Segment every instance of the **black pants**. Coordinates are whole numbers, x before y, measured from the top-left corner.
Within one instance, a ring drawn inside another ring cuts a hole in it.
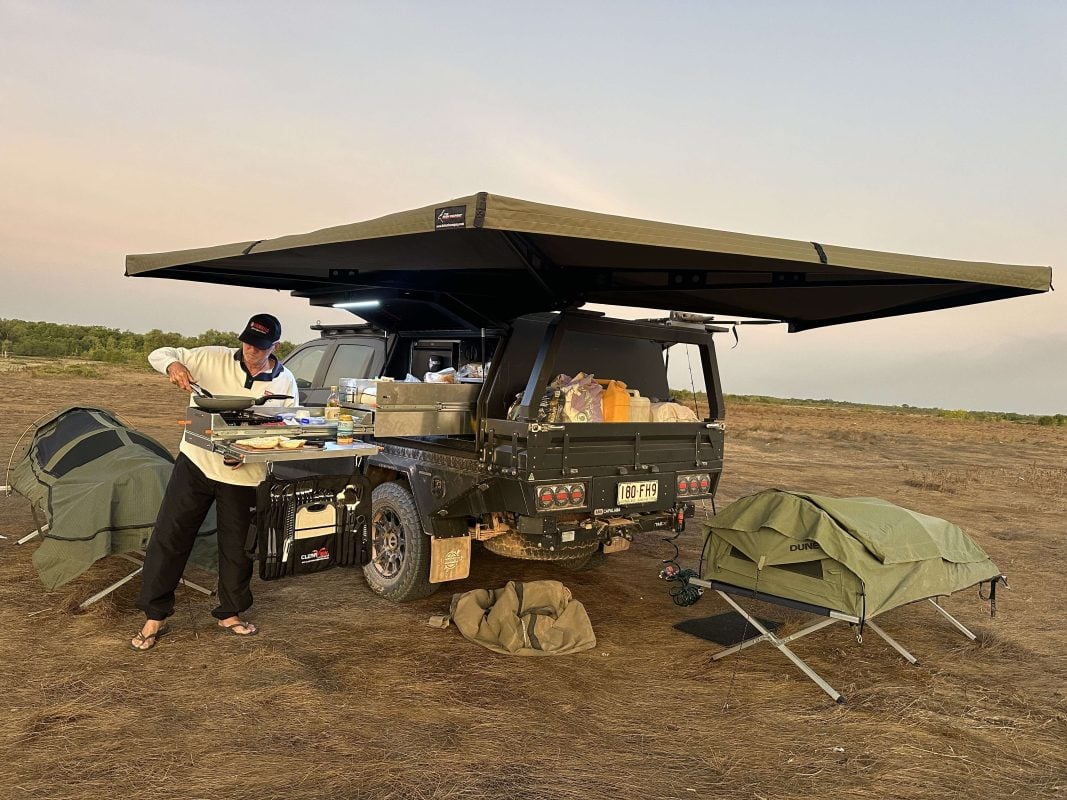
[[[144,611],[148,619],[162,620],[174,613],[175,592],[183,573],[197,534],[212,504],[216,502],[219,558],[218,606],[211,613],[220,620],[240,614],[253,604],[250,583],[254,564],[244,550],[256,496],[256,487],[227,484],[208,479],[183,453],[177,459],[147,548],[142,577],[142,589],[136,605]]]

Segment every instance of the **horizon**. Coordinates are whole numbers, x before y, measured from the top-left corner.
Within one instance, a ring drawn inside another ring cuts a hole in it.
[[[1067,410],[1040,412],[1021,412],[1008,409],[991,409],[915,405],[907,402],[888,403],[853,400],[828,396],[808,397],[732,391],[723,383],[723,395],[744,398],[767,398],[784,402],[809,403],[828,403],[892,409],[908,409],[918,411],[942,411],[946,412],[961,411],[977,414],[1008,415],[1014,414],[1036,417],[1059,417],[1067,414]],[[156,331],[166,335],[195,337],[207,333],[210,328],[185,334],[178,331],[170,331],[154,328],[144,331],[130,329],[106,328],[117,332],[141,335]],[[108,364],[112,362],[100,361],[83,356],[51,356],[6,354],[4,358],[45,359],[61,359],[85,361],[92,363]],[[706,390],[702,381],[698,381],[699,387],[695,389],[672,380],[670,375],[681,371],[679,367],[668,374],[669,387],[671,391],[683,391],[706,396]],[[0,318],[0,322],[12,321],[64,325],[76,325],[52,320],[23,320],[15,318]],[[314,338],[294,340],[283,337],[282,342],[297,347]],[[716,353],[721,357],[721,341],[726,334],[716,334]],[[236,337],[239,331],[216,330]],[[694,370],[694,377],[699,373]],[[623,309],[630,312],[634,309]]]

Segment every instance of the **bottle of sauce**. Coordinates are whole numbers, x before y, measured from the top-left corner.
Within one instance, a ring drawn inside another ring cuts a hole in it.
[[[349,414],[339,414],[338,418],[337,433],[336,440],[337,444],[353,444],[353,417]]]
[[[337,420],[340,413],[340,404],[337,386],[330,386],[331,392],[327,399],[325,407],[325,418],[328,420]]]

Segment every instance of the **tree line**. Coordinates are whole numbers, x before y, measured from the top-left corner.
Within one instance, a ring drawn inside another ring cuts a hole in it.
[[[145,364],[147,355],[157,348],[167,346],[188,348],[211,345],[236,347],[240,345],[237,332],[210,329],[196,336],[190,336],[154,329],[144,334],[101,326],[89,326],[9,319],[0,319],[0,351],[10,356],[70,357],[112,363]],[[295,347],[291,342],[281,342],[276,351],[283,357]]]

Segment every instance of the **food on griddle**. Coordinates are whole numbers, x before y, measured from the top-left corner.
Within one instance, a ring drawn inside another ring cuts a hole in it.
[[[278,446],[283,449],[292,450],[298,449],[303,447],[305,443],[303,439],[289,439],[283,437]]]
[[[287,437],[271,436],[262,436],[260,437],[254,437],[242,440],[240,443],[241,445],[255,449],[274,449],[284,439],[288,441]]]

